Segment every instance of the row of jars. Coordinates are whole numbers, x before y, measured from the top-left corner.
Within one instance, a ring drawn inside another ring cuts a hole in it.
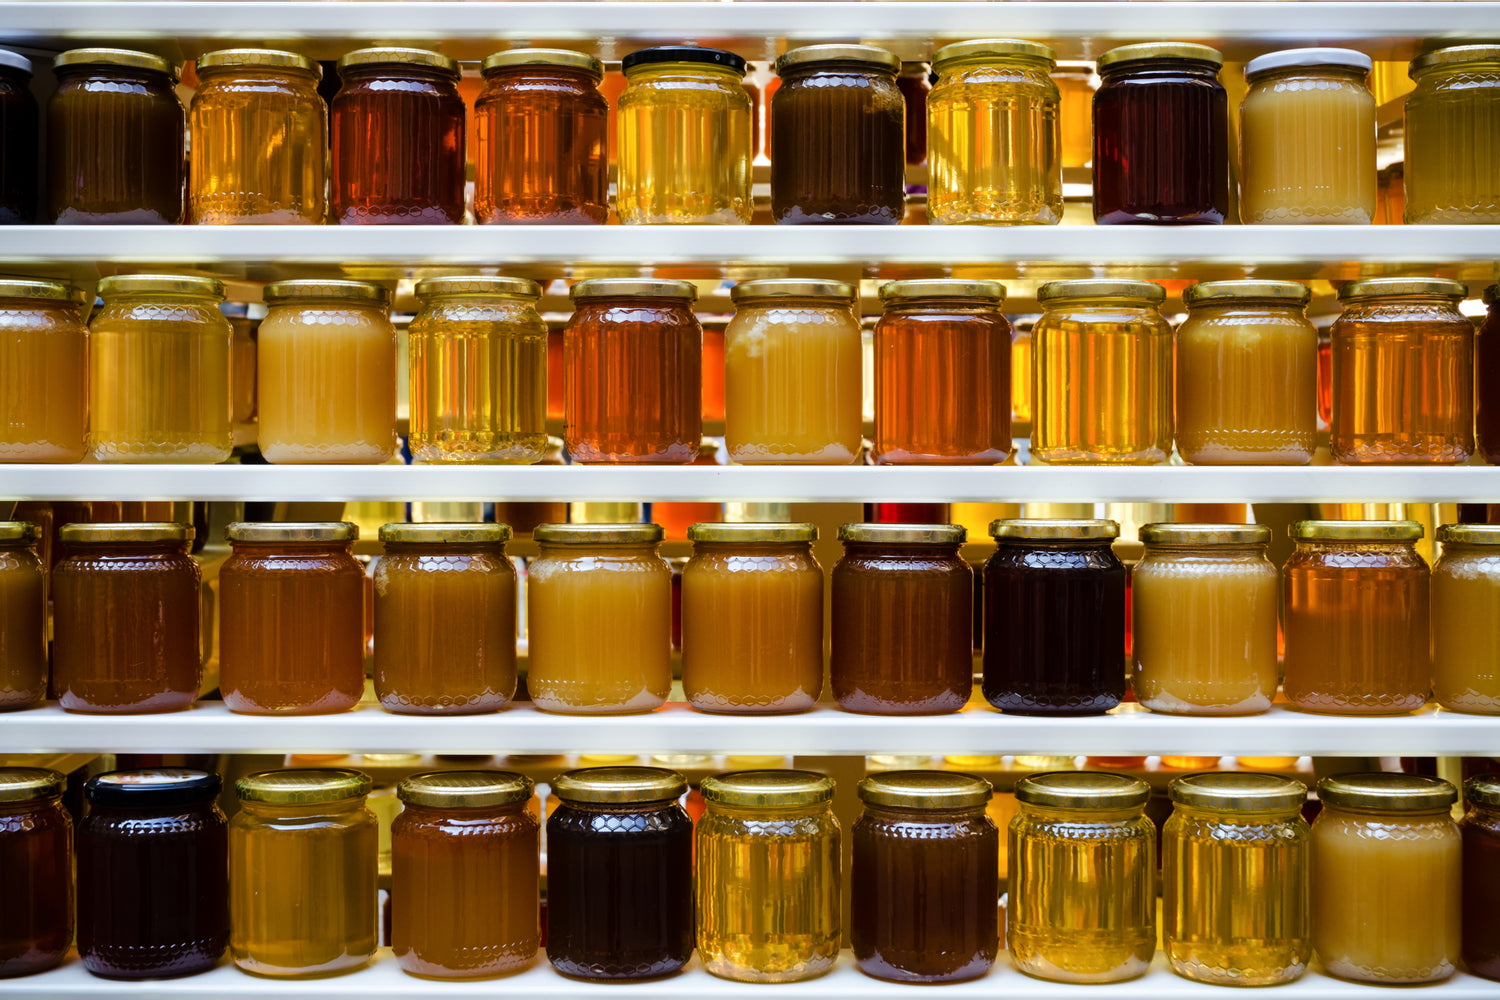
[[[1500,714],[1500,525],[1446,525],[1437,532],[1444,552],[1431,573],[1415,546],[1423,531],[1417,522],[1301,521],[1291,527],[1296,549],[1280,575],[1266,556],[1270,528],[1256,525],[1152,524],[1140,530],[1146,553],[1132,574],[1130,669],[1126,669],[1127,573],[1111,547],[1120,530],[1113,521],[1016,519],[991,524],[997,547],[982,571],[983,695],[992,706],[1017,715],[1103,714],[1124,700],[1129,672],[1138,702],[1153,711],[1195,715],[1251,714],[1269,710],[1280,686],[1291,707],[1340,715],[1402,714],[1422,708],[1431,696],[1451,711]],[[350,551],[359,531],[350,523],[231,524],[232,554],[218,573],[220,691],[229,710],[256,715],[344,712],[360,702],[365,684],[364,573]],[[199,568],[187,551],[190,527],[164,524],[68,524],[59,532],[67,554],[51,574],[54,627],[52,681],[64,710],[100,713],[171,711],[192,705],[200,690]],[[547,524],[534,529],[541,554],[528,564],[528,695],[537,709],[566,714],[644,713],[663,706],[671,690],[672,573],[657,551],[663,530],[655,524]],[[379,532],[386,549],[374,575],[374,686],[382,706],[400,714],[467,714],[504,709],[517,691],[517,575],[504,550],[510,529],[500,524],[389,524]],[[934,714],[960,711],[972,695],[976,574],[961,554],[962,526],[852,524],[839,529],[845,552],[831,573],[830,688],[841,709],[868,714]],[[798,712],[813,708],[824,692],[824,573],[812,552],[814,525],[708,523],[690,528],[695,553],[681,573],[682,683],[688,703],[702,711],[739,714]],[[42,700],[47,686],[42,573],[30,524],[1,521],[0,708],[23,708]],[[1285,638],[1284,665],[1278,663],[1278,611]]]
[[[1188,315],[1175,332],[1159,311],[1166,290],[1150,281],[1087,279],[1045,283],[1037,293],[1044,312],[1031,332],[1032,460],[1045,463],[1160,463],[1173,453],[1195,464],[1305,464],[1318,441],[1319,335],[1304,313],[1311,291],[1301,283],[1264,280],[1203,282],[1184,291]],[[130,461],[219,462],[231,455],[231,327],[219,309],[224,286],[201,276],[125,275],[99,281],[103,304],[85,326],[80,291],[66,284],[34,279],[0,279],[0,366],[15,373],[0,404],[0,462]],[[1500,462],[1500,357],[1458,309],[1468,287],[1438,278],[1374,278],[1342,285],[1344,312],[1331,328],[1331,450],[1346,464],[1463,463],[1478,449]],[[992,280],[932,279],[887,282],[874,335],[874,459],[883,464],[989,464],[1006,461],[1012,449],[1011,328],[1003,313],[1005,286]],[[259,452],[272,463],[384,463],[397,452],[397,344],[384,285],[348,280],[288,280],[269,284],[255,352]],[[863,442],[863,356],[856,288],[835,280],[765,279],[737,283],[724,348],[726,445],[733,463],[847,464],[859,460]],[[409,329],[410,449],[416,462],[537,462],[546,455],[547,328],[536,308],[540,286],[514,277],[452,276],[418,281],[419,310]],[[574,312],[564,333],[566,446],[574,461],[589,463],[690,463],[698,457],[702,434],[702,331],[688,280],[589,279],[572,285]],[[1486,334],[1500,338],[1499,286],[1488,287]]]
[[[1241,772],[1175,778],[1169,789],[1174,808],[1161,833],[1161,943],[1173,970],[1189,980],[1222,985],[1278,985],[1298,980],[1315,953],[1332,976],[1388,984],[1442,981],[1464,961],[1472,973],[1500,979],[1500,778],[1482,775],[1465,783],[1469,811],[1459,826],[1450,817],[1456,789],[1439,779],[1388,773],[1344,775],[1319,782],[1320,813],[1310,827],[1302,816],[1307,789],[1287,777]],[[741,982],[787,982],[816,978],[836,965],[842,940],[840,826],[830,809],[835,783],[822,774],[791,770],[735,772],[702,781],[706,813],[695,826],[680,803],[688,782],[665,768],[613,767],[570,771],[554,780],[548,817],[545,944],[548,960],[564,974],[596,982],[647,979],[677,972],[696,951],[709,973]],[[377,821],[364,805],[371,779],[353,770],[287,770],[253,773],[235,783],[241,808],[228,823],[216,804],[219,776],[187,769],[103,773],[84,785],[91,812],[77,827],[77,949],[86,969],[110,978],[141,979],[206,971],[228,950],[239,968],[264,977],[346,972],[368,963],[376,949]],[[1021,811],[1009,826],[1006,946],[1017,969],[1039,978],[1076,983],[1110,983],[1143,975],[1157,951],[1157,831],[1142,811],[1151,794],[1144,780],[1116,773],[1076,772],[1025,776],[1014,789]],[[866,974],[893,981],[939,983],[982,977],[998,957],[999,832],[985,810],[992,790],[985,780],[956,772],[894,771],[867,777],[857,787],[865,809],[852,828],[850,936],[855,961]],[[499,770],[416,774],[397,787],[404,809],[391,826],[391,947],[404,971],[437,980],[483,977],[528,967],[538,951],[539,813],[529,778]],[[11,888],[0,924],[0,977],[34,973],[60,963],[74,934],[73,833],[57,771],[13,767],[0,772],[0,866]]]
[[[466,114],[454,59],[429,50],[385,47],[350,51],[338,63],[342,86],[327,106],[319,95],[320,67],[298,53],[263,49],[222,49],[197,58],[198,88],[186,112],[174,91],[180,68],[159,56],[121,49],[73,49],[53,59],[60,86],[48,105],[48,215],[60,223],[235,223],[454,224],[464,219]],[[1029,40],[988,39],[947,45],[933,55],[936,82],[926,100],[929,218],[938,223],[1059,223],[1063,214],[1060,104],[1053,49]],[[1229,117],[1218,50],[1192,43],[1156,42],[1111,48],[1097,60],[1102,83],[1093,100],[1094,217],[1101,224],[1218,224],[1230,215]],[[770,103],[772,210],[777,223],[899,224],[904,216],[908,102],[897,83],[900,59],[870,45],[813,45],[791,50],[775,63],[781,84]],[[1376,103],[1366,84],[1372,59],[1352,49],[1304,48],[1264,54],[1244,66],[1249,91],[1240,108],[1239,215],[1247,223],[1372,223],[1376,207]],[[751,219],[752,101],[742,84],[747,62],[731,51],[692,46],[663,46],[633,52],[622,61],[628,85],[619,100],[617,213],[622,223],[748,223]],[[567,50],[514,49],[484,59],[485,91],[476,102],[475,217],[481,223],[604,223],[609,209],[606,150],[609,104],[598,88],[604,66],[592,56]],[[1500,45],[1474,44],[1435,48],[1410,63],[1416,90],[1406,104],[1406,222],[1500,222],[1500,185],[1484,167],[1496,153],[1490,135],[1500,129]],[[0,222],[31,222],[37,213],[38,110],[29,90],[30,62],[0,50],[0,101],[6,125]]]

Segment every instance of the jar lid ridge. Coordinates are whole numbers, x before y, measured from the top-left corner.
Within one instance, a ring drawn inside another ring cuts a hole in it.
[[[15,803],[33,801],[58,796],[63,792],[65,785],[65,776],[53,768],[19,767],[0,767],[0,803]]]
[[[546,48],[519,48],[493,53],[485,58],[481,65],[481,73],[486,76],[495,71],[526,66],[549,66],[582,71],[592,76],[595,83],[601,81],[605,72],[603,63],[592,55],[574,50]]]
[[[736,807],[761,808],[795,808],[826,802],[832,799],[835,787],[834,779],[820,773],[790,769],[786,770],[760,770],[733,772],[705,778],[699,787],[706,802]]]
[[[756,279],[739,282],[730,290],[731,301],[738,303],[744,300],[774,298],[822,298],[852,302],[858,298],[857,289],[850,283],[828,280],[786,278],[782,279]]]
[[[135,522],[101,523],[83,522],[63,525],[59,530],[59,540],[65,543],[166,542],[177,543],[191,541],[195,536],[195,530],[192,526],[175,522]]]
[[[981,807],[988,803],[992,795],[992,786],[987,780],[966,773],[928,770],[902,770],[877,773],[864,778],[857,784],[857,794],[862,801],[870,805],[919,810],[951,810]]]
[[[180,79],[181,68],[165,58],[150,53],[120,48],[94,47],[67,50],[54,57],[52,65],[54,70],[75,66],[105,65],[156,72],[168,76],[175,82]]]
[[[1195,304],[1208,303],[1221,304],[1238,300],[1272,300],[1305,305],[1311,301],[1311,289],[1301,282],[1273,280],[1226,280],[1220,281],[1198,282],[1188,287],[1182,294],[1184,304],[1190,308]]]
[[[959,545],[966,541],[967,533],[963,526],[956,525],[884,523],[850,523],[839,526],[838,537],[841,542],[888,544],[914,544]]]
[[[691,302],[697,299],[697,288],[691,281],[667,279],[617,278],[598,278],[578,281],[569,288],[570,299],[629,297],[684,299]]]
[[[36,543],[39,538],[39,526],[33,522],[21,521],[0,521],[0,545],[11,546],[28,546]]]
[[[703,522],[691,525],[687,532],[688,540],[697,543],[743,544],[764,543],[809,543],[819,538],[816,525],[809,523],[775,522]]]
[[[84,784],[84,795],[91,804],[128,807],[154,807],[211,802],[218,798],[223,782],[217,773],[187,768],[159,767],[113,771],[90,777]]]
[[[1373,68],[1373,61],[1368,55],[1353,49],[1333,47],[1304,47],[1281,50],[1256,57],[1244,65],[1244,75],[1247,80],[1259,75],[1281,69],[1326,67],[1356,69],[1367,73]]]
[[[339,70],[355,67],[401,65],[435,69],[456,80],[460,77],[459,64],[455,59],[432,50],[413,47],[388,46],[358,49],[347,53],[340,57],[337,63]]]
[[[1168,789],[1171,802],[1190,807],[1222,812],[1295,811],[1300,809],[1306,798],[1306,787],[1300,782],[1276,775],[1250,772],[1210,772],[1176,778],[1169,783]]]
[[[401,802],[431,808],[480,808],[513,804],[530,799],[534,786],[531,778],[509,771],[476,769],[472,770],[437,771],[415,774],[404,779],[397,785],[397,797]]]
[[[775,61],[774,70],[779,76],[789,69],[813,68],[820,64],[841,63],[857,63],[888,71],[893,74],[899,71],[901,63],[897,56],[885,49],[873,45],[853,44],[813,44],[790,49]]]
[[[1500,44],[1490,43],[1480,43],[1441,47],[1419,55],[1409,63],[1408,74],[1413,79],[1421,72],[1438,67],[1453,68],[1471,63],[1500,61]]]
[[[939,278],[888,281],[881,286],[878,293],[882,302],[894,302],[900,300],[934,299],[945,298],[973,299],[996,304],[1004,303],[1006,296],[1006,288],[1001,282],[992,280]]]
[[[533,530],[533,539],[541,543],[568,545],[643,544],[659,543],[664,539],[664,529],[655,523],[539,524]]]
[[[1060,518],[1014,518],[993,520],[989,527],[989,533],[997,542],[1016,541],[1046,541],[1095,543],[1112,540],[1119,537],[1120,527],[1116,521],[1105,519]]]
[[[1478,805],[1488,808],[1500,808],[1500,774],[1491,774],[1474,775],[1465,781],[1463,788],[1464,799],[1471,805]]]
[[[1294,540],[1321,541],[1367,541],[1412,542],[1423,538],[1424,528],[1420,522],[1408,520],[1368,521],[1344,520],[1302,520],[1289,525],[1288,534]]]
[[[1166,289],[1159,284],[1151,281],[1132,279],[1069,279],[1049,282],[1041,286],[1037,292],[1037,301],[1042,304],[1061,299],[1115,299],[1138,300],[1156,306],[1161,304],[1166,298]]]
[[[310,74],[321,80],[322,70],[320,65],[307,57],[291,51],[260,48],[231,48],[206,53],[198,57],[194,68],[199,72],[225,68],[250,68],[291,70]]]
[[[1338,289],[1338,298],[1341,303],[1366,300],[1412,296],[1436,296],[1460,299],[1467,297],[1468,289],[1464,283],[1448,279],[1415,277],[1411,278],[1372,278],[1347,282]]]
[[[1388,772],[1371,772],[1326,777],[1318,782],[1318,797],[1325,805],[1382,812],[1417,812],[1441,810],[1451,806],[1457,801],[1457,789],[1445,780],[1417,775]]]
[[[1014,789],[1016,797],[1021,803],[1046,807],[1070,809],[1111,810],[1143,807],[1150,798],[1150,787],[1144,780],[1130,775],[1108,772],[1084,771],[1059,771],[1025,776],[1018,781]]]
[[[998,60],[1013,58],[1039,60],[1055,67],[1056,55],[1054,48],[1042,43],[1022,39],[992,38],[957,42],[942,46],[934,52],[931,62],[932,69],[940,73],[947,67],[962,61],[990,58]]]
[[[395,522],[382,525],[378,532],[378,537],[381,542],[389,544],[494,544],[507,542],[513,536],[509,525],[495,522]]]
[[[1154,523],[1141,526],[1139,536],[1141,542],[1148,545],[1199,545],[1203,546],[1226,545],[1232,546],[1247,545],[1267,545],[1272,539],[1272,530],[1268,525],[1254,524],[1173,523]]]
[[[351,522],[233,522],[226,527],[225,536],[231,542],[295,544],[312,544],[356,541],[359,536],[358,526]]]
[[[747,65],[746,59],[733,52],[717,48],[686,45],[666,45],[646,48],[627,54],[622,61],[622,70],[628,78],[632,70],[640,66],[674,63],[689,63],[714,66],[744,75]]]
[[[372,788],[372,779],[363,772],[351,769],[330,768],[326,769],[280,769],[257,772],[240,778],[236,783],[236,793],[241,800],[281,805],[308,805],[329,803],[365,797]]]
[[[169,294],[199,297],[223,302],[226,294],[223,283],[213,278],[185,275],[131,274],[108,276],[100,279],[97,286],[98,296],[107,299],[113,296]]]
[[[1101,71],[1107,68],[1140,61],[1175,59],[1205,63],[1220,67],[1223,62],[1222,52],[1212,47],[1195,43],[1162,41],[1129,44],[1110,49],[1100,55],[1096,63],[1097,69]]]
[[[669,802],[678,799],[687,789],[687,781],[679,772],[663,768],[634,766],[609,766],[570,770],[551,781],[551,791],[562,801],[598,804],[619,804]]]
[[[449,275],[422,279],[416,283],[414,291],[419,300],[446,296],[469,295],[489,295],[528,300],[534,302],[541,297],[542,289],[538,283],[530,279],[500,276],[462,275]]]
[[[65,282],[42,279],[0,277],[0,298],[8,298],[57,301],[68,303],[76,303],[76,297],[81,291],[74,286]]]
[[[366,302],[384,305],[389,301],[389,294],[385,286],[373,282],[333,279],[289,279],[268,284],[263,291],[263,300],[269,304],[278,304],[299,299],[337,299]]]

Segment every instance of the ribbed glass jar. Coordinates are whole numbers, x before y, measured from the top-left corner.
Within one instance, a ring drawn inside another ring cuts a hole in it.
[[[1500,628],[1500,525],[1474,524],[1452,524],[1439,526],[1435,535],[1442,552],[1431,568],[1431,627],[1433,658],[1433,696],[1438,703],[1450,711],[1500,715]]]
[[[42,972],[60,964],[70,951],[74,928],[73,824],[61,801],[66,778],[52,769],[25,767],[0,767],[0,883],[6,887],[4,906],[0,906],[0,980]]]
[[[0,279],[0,371],[7,372],[7,389],[0,397],[0,462],[69,463],[81,461],[85,454],[88,419],[88,330],[82,312],[82,292],[69,284],[33,279]]]
[[[37,524],[21,521],[0,521],[0,711],[30,707],[46,697],[49,666],[46,627],[47,607],[46,594],[47,572],[37,553],[39,530]]]
[[[1404,219],[1407,224],[1500,224],[1500,44],[1446,46],[1424,54],[1411,61],[1409,73],[1415,85],[1404,106]]]
[[[40,144],[38,103],[31,91],[32,69],[30,60],[16,52],[0,49],[0,133],[6,137],[0,147],[0,225],[32,224],[36,221],[38,197],[38,167]]]
[[[1492,774],[1472,777],[1465,782],[1463,790],[1467,811],[1459,824],[1463,854],[1462,923],[1462,958],[1469,973],[1500,981],[1500,780]]]

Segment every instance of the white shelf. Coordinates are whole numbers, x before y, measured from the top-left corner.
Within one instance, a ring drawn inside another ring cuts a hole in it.
[[[80,464],[76,465],[0,465],[0,499],[62,500],[67,499],[252,501],[443,500],[482,501],[935,502],[1405,502],[1500,503],[1500,467],[1473,465],[1454,467],[1058,467],[1025,466],[837,467],[797,466],[415,466],[124,465]]]
[[[1330,717],[1277,708],[1263,715],[1230,718],[1170,716],[1130,709],[1103,716],[1047,718],[1005,715],[978,704],[952,715],[909,717],[857,715],[826,706],[798,716],[739,717],[698,713],[680,701],[643,716],[552,716],[524,704],[490,715],[432,718],[394,715],[370,703],[346,714],[312,717],[262,717],[232,714],[220,702],[206,702],[183,712],[152,715],[87,715],[64,712],[54,704],[0,717],[0,752],[240,753],[421,752],[476,754],[525,753],[695,753],[836,755],[901,754],[1282,755],[1464,756],[1493,754],[1500,745],[1500,717],[1455,714],[1431,708],[1403,717]]]
[[[1500,249],[1500,226],[1207,226],[1203,227],[1083,226],[986,227],[982,226],[328,226],[0,226],[0,264],[169,266],[258,279],[323,270],[390,276],[441,266],[496,269],[508,273],[557,276],[594,268],[637,270],[675,265],[698,268],[685,276],[785,273],[788,269],[854,264],[865,274],[934,273],[975,266],[992,276],[1041,278],[1139,272],[1151,277],[1211,278],[1249,273],[1275,277],[1351,277],[1389,272],[1440,273],[1479,283],[1494,280]]]
[[[357,45],[391,41],[441,43],[445,52],[474,60],[508,44],[569,44],[615,57],[643,44],[691,41],[734,48],[751,57],[764,58],[768,47],[790,43],[863,39],[910,45],[923,55],[937,42],[996,36],[1051,40],[1063,58],[1092,58],[1117,43],[1170,38],[1214,43],[1235,60],[1293,44],[1354,44],[1381,58],[1409,58],[1422,40],[1484,36],[1496,30],[1496,3],[1372,3],[1352,9],[1346,3],[1306,3],[1278,6],[1274,14],[1258,3],[865,3],[856,8],[817,3],[672,3],[476,2],[472,3],[164,2],[114,3],[0,2],[0,41],[49,49],[162,37],[179,40],[186,56],[224,45],[283,44],[328,58]]]
[[[834,970],[819,979],[771,986],[724,981],[704,972],[696,958],[678,975],[639,983],[593,984],[561,976],[540,954],[529,969],[506,977],[474,981],[435,982],[405,975],[387,949],[382,949],[373,964],[349,974],[310,980],[269,980],[244,974],[227,962],[207,973],[186,978],[140,982],[105,980],[91,976],[75,958],[54,972],[5,981],[4,995],[15,1000],[50,1000],[133,997],[166,1000],[222,1000],[225,996],[246,997],[275,996],[277,1000],[322,1000],[339,997],[504,997],[508,1000],[590,1000],[621,995],[652,998],[753,997],[775,1000],[866,1000],[870,997],[948,998],[953,997],[1003,997],[1013,1000],[1084,1000],[1107,995],[1115,1000],[1170,1000],[1222,996],[1223,988],[1191,982],[1171,973],[1160,953],[1148,974],[1134,981],[1106,986],[1060,984],[1028,977],[1012,968],[1003,950],[990,974],[979,979],[935,987],[890,983],[861,974],[847,950]],[[1344,982],[1311,970],[1298,981],[1275,989],[1276,996],[1307,1000],[1390,1000],[1392,988]],[[1433,1000],[1494,1000],[1500,987],[1491,981],[1461,973],[1444,983],[1422,988],[1422,995]]]

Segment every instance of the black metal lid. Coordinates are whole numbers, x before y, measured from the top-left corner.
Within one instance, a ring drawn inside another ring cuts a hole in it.
[[[732,52],[716,48],[684,45],[649,47],[626,55],[622,61],[622,69],[627,75],[634,66],[658,63],[700,63],[722,66],[743,74],[746,68],[746,59]]]
[[[154,807],[193,804],[217,799],[222,786],[221,777],[215,773],[183,768],[150,768],[109,772],[92,777],[84,785],[85,796],[92,805],[135,807]]]

